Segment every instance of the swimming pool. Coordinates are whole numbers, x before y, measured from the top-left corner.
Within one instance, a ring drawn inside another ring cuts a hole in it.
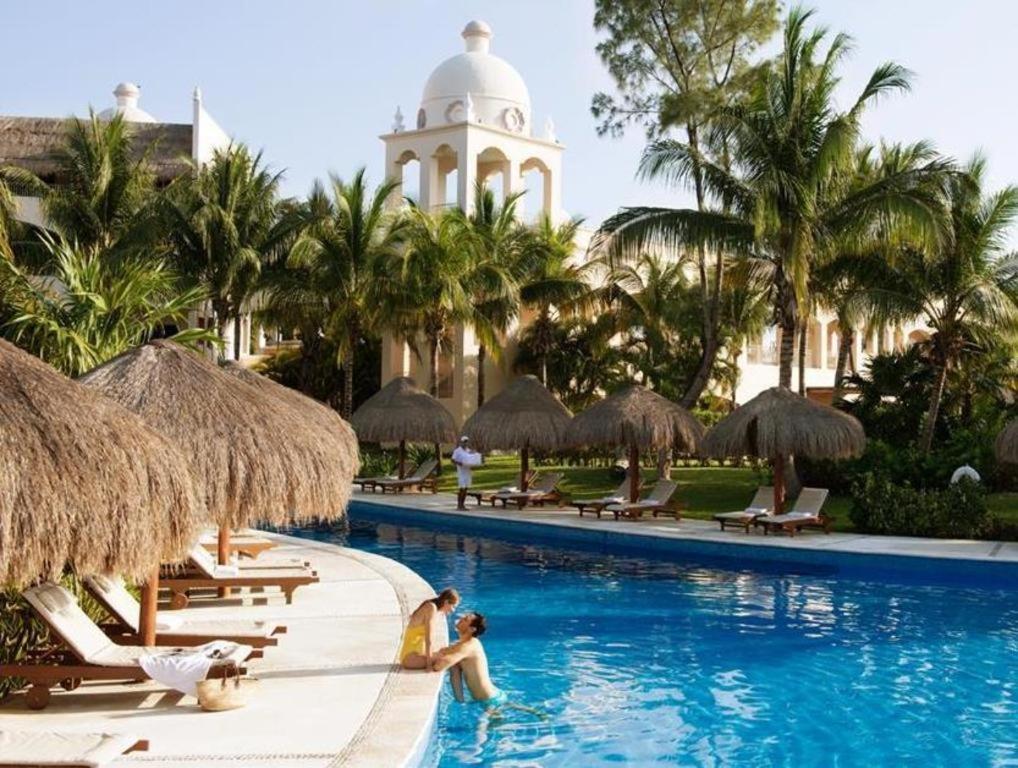
[[[405,514],[353,503],[349,532],[306,531],[302,533],[394,558],[415,570],[437,588],[454,584],[463,593],[463,607],[488,614],[490,630],[484,639],[496,684],[532,712],[513,709],[479,718],[443,693],[436,731],[424,763],[431,768],[465,765],[498,766],[721,765],[764,766],[1013,765],[1018,756],[1018,584],[929,585],[913,577],[848,578],[822,566],[712,559],[661,558],[545,545],[439,530]]]

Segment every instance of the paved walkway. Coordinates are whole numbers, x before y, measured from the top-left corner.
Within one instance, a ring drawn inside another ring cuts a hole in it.
[[[22,693],[0,704],[0,728],[128,733],[150,741],[150,752],[130,754],[114,765],[142,765],[160,768],[229,764],[262,768],[363,767],[404,766],[426,745],[442,675],[401,672],[394,664],[406,615],[433,591],[416,573],[388,559],[327,544],[280,536],[281,544],[258,560],[294,556],[312,561],[322,582],[297,589],[292,606],[271,593],[265,604],[238,606],[238,602],[190,608],[173,614],[208,619],[220,617],[259,619],[288,625],[277,647],[265,648],[265,658],[249,662],[250,673],[262,680],[257,696],[246,709],[210,714],[198,709],[196,701],[152,682],[129,685],[85,685],[70,694],[56,689],[47,708],[38,712],[27,710]]]
[[[783,535],[764,535],[759,531],[746,534],[740,529],[721,532],[716,522],[683,518],[679,523],[668,517],[616,521],[609,515],[599,519],[592,515],[579,516],[575,508],[492,508],[489,504],[479,508],[469,499],[467,512],[455,510],[455,497],[450,494],[386,494],[366,492],[354,492],[353,500],[385,505],[451,514],[476,519],[497,519],[509,521],[523,521],[562,528],[611,533],[624,533],[640,536],[760,548],[779,548],[789,550],[827,551],[858,554],[908,556],[1018,564],[1018,542],[1005,542],[866,535],[851,533],[833,533],[826,535],[821,531],[805,531],[794,537]]]

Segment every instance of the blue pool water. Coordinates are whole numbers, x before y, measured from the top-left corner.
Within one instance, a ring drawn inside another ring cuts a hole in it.
[[[515,702],[537,712],[509,709],[488,715],[466,710],[443,692],[436,731],[424,763],[431,768],[467,765],[498,766],[903,766],[907,765],[1002,766],[1018,763],[1018,584],[928,585],[911,578],[848,578],[824,568],[721,560],[658,559],[481,537],[423,527],[410,515],[375,519],[370,508],[354,504],[349,531],[304,533],[399,560],[437,587],[456,586],[463,596],[462,609],[485,612],[491,625],[485,643],[496,684]]]

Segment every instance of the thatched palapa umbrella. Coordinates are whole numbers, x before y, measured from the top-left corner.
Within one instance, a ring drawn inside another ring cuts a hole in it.
[[[1003,463],[1018,464],[1018,419],[1014,419],[1006,426],[997,437],[995,444],[995,450],[997,459]]]
[[[527,490],[527,479],[530,450],[553,451],[568,446],[568,431],[572,414],[534,375],[525,375],[515,379],[502,391],[482,405],[464,424],[463,431],[479,450],[519,450],[521,455],[520,490]]]
[[[399,478],[405,477],[405,459],[407,442],[433,444],[450,443],[456,440],[456,423],[454,417],[438,400],[419,388],[412,378],[400,377],[392,380],[362,404],[351,416],[351,424],[359,439],[366,442],[395,443],[399,448]]]
[[[835,408],[814,402],[783,387],[772,387],[739,407],[710,430],[702,443],[701,455],[714,458],[752,456],[770,460],[773,466],[774,482],[774,509],[779,514],[784,510],[784,465],[790,455],[818,459],[840,459],[860,455],[864,449],[866,440],[862,425],[857,419]]]
[[[192,545],[206,519],[206,509],[194,485],[185,457],[168,439],[146,426],[140,418],[60,374],[41,361],[0,339],[0,586],[21,587],[42,577],[57,577],[67,563],[78,575],[118,573],[143,581],[163,560],[178,561]]]
[[[227,373],[203,357],[169,341],[155,341],[125,353],[85,375],[80,380],[140,415],[149,425],[173,440],[190,459],[192,473],[212,519],[220,528],[220,561],[227,560],[229,529],[261,522],[280,525],[311,519],[335,519],[343,515],[358,457],[355,441],[340,437],[324,441],[321,429],[315,429],[280,399]]]
[[[627,447],[630,467],[630,500],[636,502],[639,494],[639,452],[646,450],[673,449],[683,452],[695,452],[703,435],[703,426],[689,411],[644,387],[632,385],[591,406],[573,418],[569,432],[570,443],[577,446],[589,446],[602,445]]]

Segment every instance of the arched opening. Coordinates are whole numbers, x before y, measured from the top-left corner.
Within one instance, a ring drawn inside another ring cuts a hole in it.
[[[458,153],[446,143],[437,148],[432,157],[432,169],[434,178],[428,197],[429,202],[432,208],[455,207],[458,203]]]
[[[531,158],[520,164],[523,181],[523,187],[526,191],[525,199],[526,205],[526,218],[530,220],[538,220],[542,214],[551,214],[551,171],[539,158]]]
[[[416,201],[420,199],[420,160],[417,154],[412,150],[406,150],[397,159],[395,165],[391,170],[391,180],[396,182],[400,185],[391,198],[394,202],[401,205],[405,197]]]
[[[826,329],[827,360],[826,364],[828,368],[832,369],[836,368],[839,348],[841,339],[841,333],[840,326],[837,320],[829,322]]]
[[[486,187],[492,191],[498,204],[502,203],[511,190],[511,182],[510,178],[511,168],[510,160],[499,148],[489,147],[479,153],[477,160],[477,177]],[[473,195],[473,189],[469,192]]]
[[[893,338],[893,350],[896,352],[900,352],[904,351],[905,345],[905,337],[903,331],[900,327],[894,329]]]

